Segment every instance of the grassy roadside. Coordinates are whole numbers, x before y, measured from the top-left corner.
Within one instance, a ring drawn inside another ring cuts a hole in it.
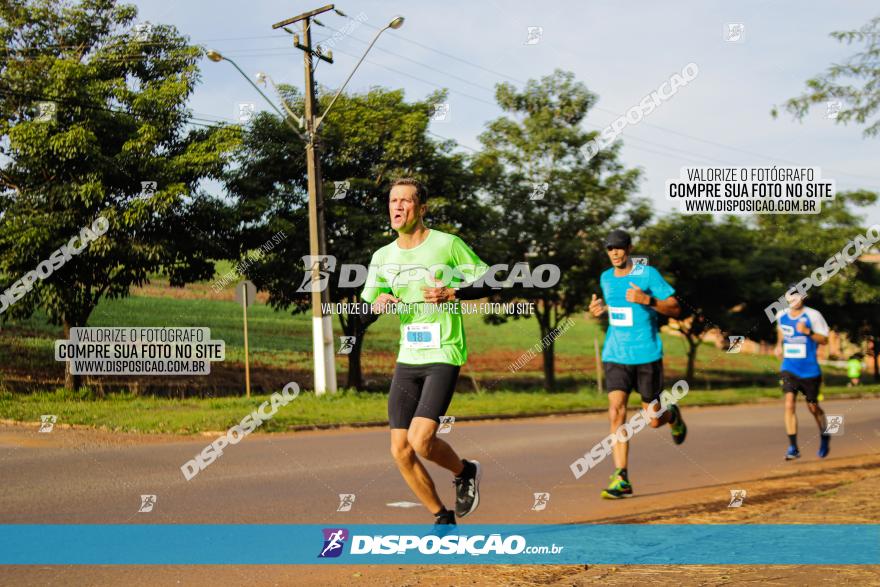
[[[224,430],[235,424],[269,397],[262,396],[250,398],[174,399],[135,396],[127,394],[111,394],[103,399],[93,399],[87,390],[77,395],[60,389],[59,391],[21,395],[0,391],[0,419],[38,423],[42,414],[58,415],[58,424],[83,425],[113,431],[182,434]],[[264,423],[259,431],[270,432],[286,431],[295,426],[341,425],[385,421],[387,395],[346,391],[333,396],[317,397],[313,394],[304,392],[293,402],[280,409],[274,418]],[[482,394],[457,393],[448,413],[457,417],[514,416],[561,413],[606,407],[605,396],[591,391],[555,393],[496,391]],[[682,405],[714,405],[748,403],[781,397],[778,388],[737,388],[711,391],[692,390],[682,401]],[[826,399],[855,391],[840,385],[823,389]],[[880,395],[880,385],[859,387],[859,393],[866,395]],[[630,397],[632,405],[638,405],[637,395]]]
[[[185,299],[132,296],[127,298],[103,300],[90,318],[88,326],[172,327],[210,327],[212,339],[225,341],[227,366],[243,369],[244,356],[241,308],[234,301],[209,299]],[[539,356],[532,360],[512,375],[507,367],[542,339],[535,317],[512,320],[500,325],[486,324],[481,316],[469,314],[464,317],[467,334],[470,369],[483,384],[503,376],[507,380],[541,380],[543,363]],[[252,372],[270,369],[311,371],[311,318],[309,314],[290,315],[258,302],[249,309],[249,347]],[[52,376],[57,381],[63,378],[64,364],[54,360],[54,341],[63,337],[61,327],[47,324],[44,313],[37,312],[28,320],[10,320],[0,332],[0,382],[5,372],[31,377],[38,382]],[[701,345],[697,363],[699,385],[723,388],[734,383],[767,384],[766,379],[778,373],[778,360],[771,355],[731,354],[707,342]],[[573,317],[575,325],[555,341],[557,378],[576,378],[580,384],[595,380],[594,344],[603,342],[604,332],[600,323],[580,313]],[[363,364],[365,377],[386,377],[391,372],[398,347],[399,323],[395,316],[384,316],[371,326],[364,341]],[[682,337],[663,332],[665,372],[670,379],[683,374],[686,366],[687,345]],[[337,372],[342,376],[347,373],[348,359],[340,354],[336,362]],[[229,373],[213,373],[197,382],[210,384]],[[338,319],[333,317],[334,336],[341,335]],[[829,368],[826,375],[839,374],[839,370]],[[171,295],[180,292],[173,288],[165,292]]]

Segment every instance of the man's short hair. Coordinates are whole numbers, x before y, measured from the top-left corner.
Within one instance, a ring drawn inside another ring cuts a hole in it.
[[[426,204],[428,200],[428,193],[426,187],[419,181],[413,178],[407,177],[402,178],[398,178],[393,181],[390,187],[392,188],[401,185],[413,186],[416,190],[416,196],[420,205]]]

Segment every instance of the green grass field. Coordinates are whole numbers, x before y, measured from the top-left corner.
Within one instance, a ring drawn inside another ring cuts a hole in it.
[[[141,297],[102,301],[91,317],[88,326],[210,326],[212,338],[226,341],[226,364],[244,363],[241,307],[234,302],[226,301]],[[469,315],[465,317],[469,351],[469,370],[479,379],[533,379],[541,376],[542,360],[538,356],[512,376],[505,368],[542,338],[535,318],[511,320],[501,326],[487,325],[480,316]],[[311,340],[310,315],[278,312],[258,302],[249,309],[249,341],[252,367],[310,370]],[[9,322],[0,334],[0,364],[21,371],[39,373],[49,371],[63,374],[62,364],[53,360],[53,341],[61,337],[62,328],[46,324],[44,315],[38,313],[28,320]],[[776,372],[778,365],[775,357],[727,353],[711,344],[703,343],[698,356],[696,385],[709,388],[737,384],[755,384]],[[579,315],[574,317],[575,325],[556,340],[556,371],[559,378],[571,377],[573,385],[595,378],[594,341],[602,342],[603,334],[598,323]],[[387,373],[397,348],[398,326],[396,316],[384,316],[369,329],[364,345],[363,360],[365,372]],[[672,374],[683,374],[686,360],[686,342],[680,337],[663,334],[668,379]],[[347,372],[347,357],[338,356],[337,373]],[[338,320],[334,319],[336,334],[341,334]]]
[[[79,394],[59,389],[64,364],[54,361],[53,341],[62,337],[62,328],[48,324],[40,313],[24,321],[7,323],[0,334],[0,418],[36,422],[42,414],[56,414],[62,423],[89,425],[114,430],[184,433],[226,429],[243,417],[273,391],[279,391],[285,382],[295,380],[304,388],[311,387],[311,315],[277,312],[261,302],[249,308],[249,341],[255,396],[251,401],[234,395],[244,391],[242,315],[240,306],[231,301],[174,297],[166,297],[133,296],[125,299],[101,301],[88,326],[209,326],[212,338],[226,341],[226,362],[212,365],[212,375],[190,379],[172,394],[153,388],[141,395],[120,384],[118,389],[86,390]],[[539,354],[514,374],[506,368],[542,338],[534,318],[511,320],[499,326],[488,325],[478,316],[465,316],[470,356],[450,413],[459,417],[557,413],[605,407],[605,397],[596,391],[594,343],[602,343],[602,325],[581,315],[574,317],[575,324],[556,340],[556,368],[558,392],[543,392],[542,358]],[[779,362],[772,356],[727,353],[705,342],[699,350],[696,373],[685,403],[733,403],[780,396],[775,380]],[[346,391],[330,398],[306,393],[264,425],[263,430],[285,430],[297,425],[328,425],[383,421],[386,417],[386,394]],[[398,324],[395,316],[385,316],[370,328],[364,344],[363,365],[366,379],[377,391],[386,388],[397,350]],[[680,337],[664,333],[666,385],[684,376],[686,361],[686,342]],[[845,391],[840,370],[825,369],[828,396]],[[337,371],[343,381],[347,368],[347,357],[337,356]],[[470,376],[477,380],[482,393],[467,393]],[[333,327],[341,333],[336,319]]]

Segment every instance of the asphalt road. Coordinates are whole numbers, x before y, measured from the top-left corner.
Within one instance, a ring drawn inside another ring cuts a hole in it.
[[[415,501],[394,467],[388,448],[388,432],[383,428],[267,435],[252,434],[187,482],[179,469],[215,437],[114,442],[80,442],[91,433],[57,430],[45,435],[20,425],[0,428],[0,523],[420,523],[430,521],[422,507],[391,507],[389,503]],[[690,432],[686,444],[674,446],[667,427],[642,430],[631,442],[630,477],[637,494],[632,499],[610,502],[598,497],[613,467],[610,457],[577,481],[568,466],[607,434],[607,422],[601,414],[522,420],[457,423],[446,437],[463,457],[479,459],[484,467],[481,507],[465,523],[542,523],[599,520],[675,504],[677,492],[698,487],[717,487],[719,500],[726,500],[739,481],[768,477],[817,459],[818,431],[803,403],[799,402],[801,462],[783,462],[786,446],[781,401],[732,407],[683,408]],[[844,415],[844,433],[833,439],[830,458],[880,452],[880,399],[824,401],[826,413]],[[454,501],[451,474],[431,465],[430,469],[448,506]],[[550,492],[549,505],[542,511],[533,511],[534,493]],[[339,493],[356,495],[351,511],[338,513]],[[153,512],[138,512],[142,494],[157,495]]]

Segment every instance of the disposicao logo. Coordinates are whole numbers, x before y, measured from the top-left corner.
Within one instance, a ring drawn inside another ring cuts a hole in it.
[[[343,528],[326,528],[322,530],[324,537],[322,550],[317,558],[333,558],[338,557],[342,554],[344,545],[349,536],[348,530]]]

